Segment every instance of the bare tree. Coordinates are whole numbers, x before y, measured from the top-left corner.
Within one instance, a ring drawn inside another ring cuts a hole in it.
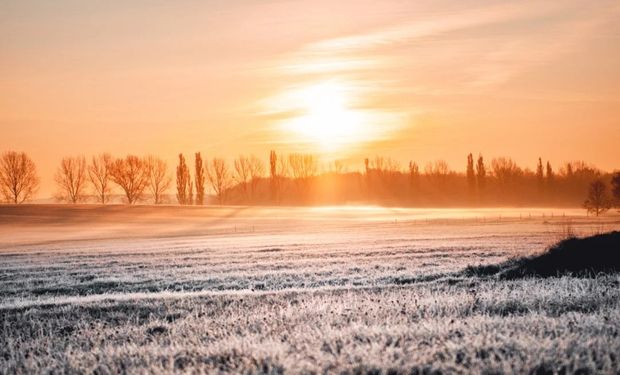
[[[601,172],[596,167],[587,163],[583,161],[574,161],[572,162],[566,162],[560,170],[560,174],[568,178],[582,178],[591,179],[596,176]]]
[[[113,162],[110,167],[110,172],[111,180],[121,187],[125,194],[128,203],[133,204],[144,198],[142,197],[149,181],[148,176],[148,171],[146,167],[146,162],[142,159],[133,155],[129,155],[123,159],[118,159]]]
[[[270,170],[270,179],[271,197],[273,201],[277,200],[278,196],[278,187],[277,164],[277,155],[275,151],[271,149],[269,158]]]
[[[23,152],[19,153],[14,151],[8,151],[3,154],[0,163],[0,190],[5,200],[15,204],[19,204],[32,198],[38,189],[39,183],[39,179],[36,172],[36,167],[34,163],[27,154]]]
[[[542,162],[542,158],[539,157],[537,166],[536,171],[536,177],[539,193],[543,191],[544,189],[544,170]]]
[[[312,154],[291,153],[288,158],[291,174],[298,189],[298,193],[304,196],[308,193],[310,179],[316,175],[318,170],[318,162]]]
[[[88,173],[91,184],[92,185],[98,202],[104,204],[105,204],[110,200],[109,196],[112,192],[110,181],[110,168],[112,161],[110,154],[105,153],[98,156],[93,156],[90,166],[88,168]]]
[[[288,160],[282,156],[284,155],[277,155],[275,151],[271,149],[269,158],[270,170],[270,182],[271,196],[272,200],[279,203],[282,193],[284,181],[284,177],[288,176],[289,168],[287,161]]]
[[[260,180],[263,176],[265,172],[265,167],[262,160],[254,155],[249,156],[250,178],[250,194],[252,199],[254,198],[257,187]]]
[[[335,174],[340,174],[345,173],[347,169],[343,160],[334,160],[331,166],[331,172],[333,172]]]
[[[482,155],[479,155],[476,166],[476,172],[477,184],[479,192],[481,193],[484,191],[486,184],[486,170],[483,157]]]
[[[563,166],[560,169],[560,175],[561,175],[569,179],[573,177],[574,173],[573,162],[565,162]],[[541,169],[541,173],[542,171],[542,162],[540,158],[539,159],[539,166]],[[538,170],[537,168],[537,178],[538,176]]]
[[[434,162],[429,162],[425,167],[425,175],[433,181],[437,185],[440,187],[445,187],[447,183],[448,177],[450,173],[449,167],[446,161],[442,160],[437,160]]]
[[[610,202],[609,198],[607,194],[606,187],[603,181],[600,178],[593,181],[590,185],[586,201],[584,203],[584,208],[590,213],[592,213],[598,216],[606,211],[610,208]]]
[[[491,163],[493,171],[493,174],[498,181],[500,186],[502,189],[513,188],[516,180],[523,172],[512,159],[503,157],[493,159]]]
[[[473,154],[469,153],[467,156],[466,179],[467,177],[468,188],[470,193],[474,192],[476,184],[476,180]]]
[[[380,176],[387,176],[395,174],[400,171],[400,164],[395,160],[391,158],[386,158],[377,156],[368,164],[369,171],[373,171]]]
[[[395,160],[389,157],[377,156],[371,160],[365,159],[366,175],[366,186],[368,194],[383,198],[390,195],[395,194],[398,189],[397,183],[398,179],[397,177],[400,173],[400,164]]]
[[[177,199],[179,204],[184,205],[191,204],[192,198],[192,185],[189,170],[185,161],[183,154],[179,154],[179,163],[176,170]]]
[[[318,168],[318,163],[316,159],[313,154],[307,154],[293,153],[289,155],[289,161],[288,165],[289,165],[292,177],[303,182],[316,175]]]
[[[447,163],[443,160],[437,160],[434,162],[428,163],[425,167],[425,174],[430,175],[442,176],[445,175],[449,174],[449,167]]]
[[[292,153],[288,155],[288,165],[289,165],[292,178],[296,180],[303,180],[305,172],[304,169],[305,168],[304,163],[304,154],[296,153]]]
[[[66,157],[61,160],[61,163],[56,172],[55,179],[58,189],[56,196],[57,200],[74,204],[86,200],[87,176],[87,166],[85,156],[77,156],[75,157]]]
[[[190,179],[188,187],[187,203],[188,205],[192,205],[194,204],[193,185]]]
[[[277,170],[277,175],[280,180],[289,176],[290,171],[290,167],[288,162],[284,155],[279,155],[278,159]]]
[[[167,165],[165,161],[154,156],[148,156],[145,160],[148,179],[148,186],[154,200],[154,204],[159,204],[163,203],[163,195],[169,188],[171,184],[171,178],[167,173]]]
[[[198,205],[204,205],[205,189],[205,172],[202,158],[199,151],[195,155],[195,176],[196,198],[195,203]]]
[[[419,184],[420,174],[419,167],[416,162],[410,160],[409,165],[409,185],[411,190],[412,190],[417,188]]]
[[[283,154],[278,155],[277,162],[277,170],[276,174],[277,188],[277,194],[278,204],[282,198],[286,194],[287,190],[287,179],[289,176],[290,170],[287,158],[285,158]]]
[[[555,179],[555,174],[551,165],[549,161],[547,161],[546,166],[546,178],[548,187],[551,189]]]
[[[612,188],[612,195],[615,202],[614,202],[616,206],[620,208],[620,171],[616,171],[612,176],[611,182]]]
[[[207,177],[211,185],[213,190],[217,197],[220,204],[223,204],[225,200],[225,196],[227,189],[231,186],[232,180],[228,167],[225,160],[217,158],[212,159],[210,166],[208,163],[206,169],[207,173]]]
[[[248,187],[248,183],[251,178],[251,171],[250,159],[244,155],[240,155],[237,159],[234,160],[234,180],[241,186],[244,196],[247,197]]]
[[[372,189],[376,194],[378,186],[374,183],[378,180],[381,184],[379,187],[381,192],[385,194],[384,189],[394,189],[395,176],[400,173],[400,165],[395,159],[378,156],[371,160],[365,159],[366,175],[366,183],[370,193]]]

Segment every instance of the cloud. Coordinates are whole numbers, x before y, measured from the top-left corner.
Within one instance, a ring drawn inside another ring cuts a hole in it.
[[[281,59],[277,68],[280,73],[291,75],[354,75],[355,79],[392,80],[399,74],[400,88],[409,82],[411,89],[418,92],[425,89],[431,94],[446,92],[461,93],[505,82],[525,70],[551,61],[578,48],[600,32],[600,25],[618,16],[618,6],[611,2],[602,3],[594,7],[582,1],[566,2],[551,2],[530,1],[515,3],[502,3],[460,11],[426,12],[407,22],[354,34],[329,38],[309,43]]]
[[[552,8],[548,6],[536,8],[513,4],[500,4],[490,7],[485,7],[459,13],[440,14],[415,20],[407,23],[361,34],[329,39],[309,44],[305,47],[305,51],[319,54],[340,53],[345,53],[360,50],[365,50],[395,44],[403,43],[452,31],[469,28],[492,23],[504,22],[521,18],[525,18],[549,12]]]

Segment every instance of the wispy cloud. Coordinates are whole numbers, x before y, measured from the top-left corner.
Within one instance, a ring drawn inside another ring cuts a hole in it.
[[[283,57],[278,66],[280,73],[297,75],[310,74],[356,74],[356,79],[363,79],[373,75],[373,79],[392,79],[396,74],[400,74],[400,88],[407,83],[407,77],[415,81],[415,90],[420,91],[424,86],[430,93],[442,92],[447,89],[457,92],[505,82],[517,74],[534,66],[544,64],[574,50],[598,33],[598,26],[618,15],[618,5],[611,2],[605,2],[596,7],[588,6],[582,1],[561,3],[551,2],[529,1],[509,4],[503,3],[460,11],[422,14],[410,21],[351,35],[340,36],[308,43],[298,50]]]
[[[527,7],[520,4],[502,4],[456,13],[438,14],[422,18],[406,23],[356,35],[328,39],[309,44],[303,49],[307,52],[322,53],[345,53],[360,50],[366,50],[396,44],[409,42],[413,40],[434,36],[444,33],[494,23],[503,22],[543,15],[551,11],[553,7],[549,6]]]

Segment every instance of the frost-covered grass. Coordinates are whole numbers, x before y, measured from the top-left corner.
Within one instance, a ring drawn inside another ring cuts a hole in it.
[[[580,370],[592,373],[615,373],[620,367],[620,297],[618,276],[594,279],[563,278],[550,280],[525,280],[514,282],[463,280],[440,281],[397,287],[269,293],[256,295],[252,293],[195,297],[85,302],[3,310],[2,334],[0,338],[1,365],[4,372],[39,372],[44,369],[57,371],[114,373],[126,371],[220,370],[234,372],[326,372],[392,370],[399,372],[535,372],[539,370],[573,373]]]
[[[464,218],[424,220],[403,219],[398,213],[371,221],[327,214],[322,219],[289,213],[294,220],[242,215],[216,221],[219,232],[209,232],[212,217],[169,215],[170,225],[164,219],[142,218],[120,210],[115,225],[133,230],[132,234],[108,227],[115,218],[78,220],[64,219],[61,232],[72,236],[55,234],[53,221],[40,219],[12,223],[19,237],[0,237],[0,242],[0,305],[0,373],[38,373],[47,371],[77,373],[162,372],[343,373],[476,373],[617,373],[620,369],[620,274],[604,275],[588,278],[564,277],[505,280],[462,273],[468,265],[494,264],[512,257],[537,253],[559,238],[567,223],[566,217],[531,218],[523,213],[500,219]],[[571,217],[571,231],[588,234],[601,227],[618,228],[618,217],[610,217],[601,222]],[[34,239],[24,233],[46,233]]]

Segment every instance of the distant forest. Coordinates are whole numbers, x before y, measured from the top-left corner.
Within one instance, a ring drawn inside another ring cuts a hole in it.
[[[620,202],[620,172],[608,173],[582,161],[564,163],[557,168],[539,158],[535,170],[520,167],[510,158],[500,157],[486,161],[482,155],[475,157],[471,154],[463,158],[464,173],[453,171],[443,159],[421,166],[413,161],[404,166],[392,158],[378,157],[364,159],[364,168],[360,171],[348,171],[342,162],[336,161],[321,169],[316,155],[295,153],[284,155],[271,150],[267,163],[255,156],[240,156],[231,163],[219,158],[203,159],[200,153],[195,153],[189,161],[180,153],[174,171],[161,159],[154,156],[141,157],[130,155],[123,158],[115,158],[108,154],[97,155],[88,160],[85,156],[66,157],[61,160],[55,175],[56,201],[71,203],[141,203],[194,205],[217,204],[266,205],[310,205],[373,204],[416,207],[469,206],[585,206],[597,215]],[[17,204],[34,199],[40,181],[34,163],[27,154],[10,151],[4,153],[0,162],[0,188],[5,202]]]

